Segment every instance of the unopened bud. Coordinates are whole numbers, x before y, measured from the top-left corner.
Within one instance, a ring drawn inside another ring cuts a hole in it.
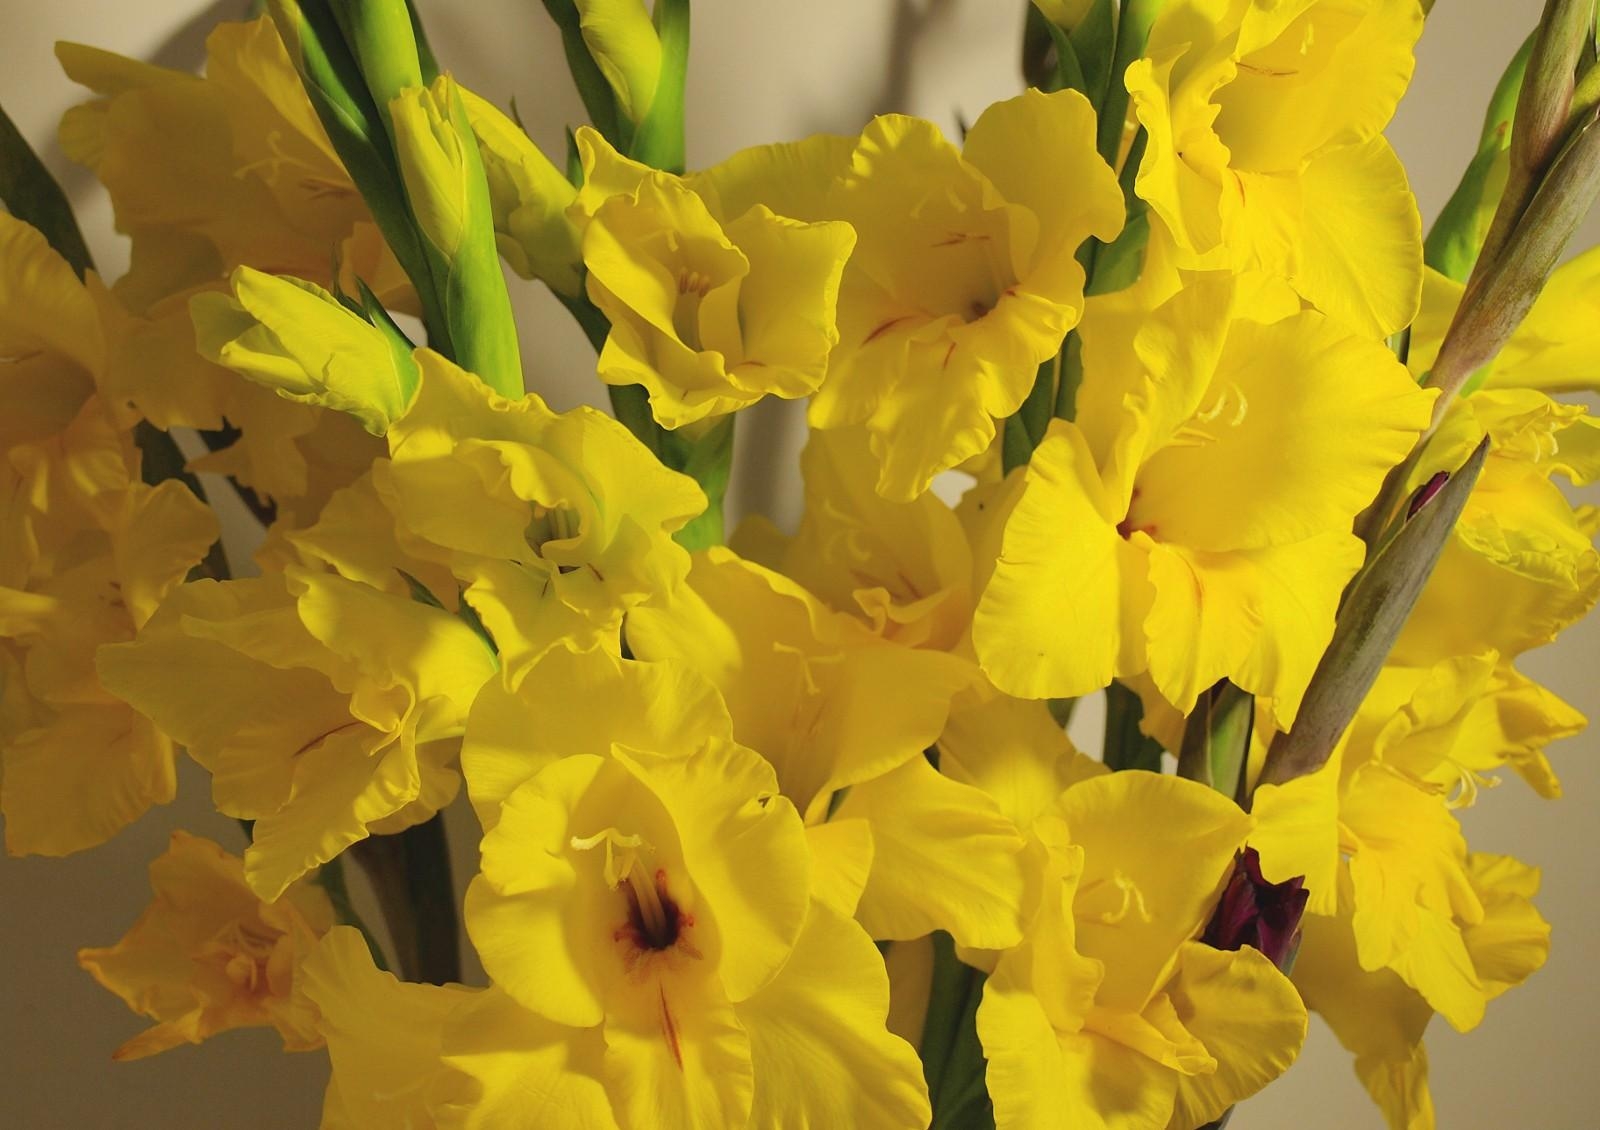
[[[1262,875],[1257,850],[1248,847],[1236,857],[1235,868],[1200,941],[1216,949],[1232,951],[1248,946],[1259,951],[1281,969],[1286,968],[1298,944],[1299,925],[1309,897],[1302,876],[1277,884],[1268,883]]]

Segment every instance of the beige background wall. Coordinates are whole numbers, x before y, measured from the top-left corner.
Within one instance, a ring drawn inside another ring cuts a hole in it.
[[[239,1032],[131,1065],[112,1064],[109,1052],[143,1024],[75,967],[76,947],[111,943],[148,901],[145,868],[177,826],[241,847],[238,828],[209,809],[205,774],[185,765],[178,800],[94,851],[62,861],[0,858],[0,1126],[17,1130],[258,1130],[315,1126],[326,1069],[321,1053],[287,1057],[265,1031]],[[1021,7],[1017,0],[809,0],[703,0],[697,5],[690,99],[690,163],[707,164],[742,146],[823,130],[854,131],[874,110],[909,110],[953,128],[957,111],[969,121],[990,101],[1014,93]],[[1464,818],[1475,849],[1515,853],[1546,870],[1540,906],[1554,926],[1554,952],[1547,967],[1526,986],[1494,1004],[1480,1030],[1461,1038],[1439,1022],[1430,1041],[1440,1125],[1448,1130],[1567,1129],[1600,1125],[1593,1058],[1600,1043],[1600,904],[1599,736],[1589,733],[1554,751],[1568,789],[1565,801],[1543,803],[1514,781],[1487,796]],[[201,0],[55,0],[47,4],[0,0],[0,100],[71,189],[102,272],[114,276],[127,260],[97,184],[62,159],[52,140],[55,120],[79,95],[54,65],[50,44],[65,37],[181,67],[197,66],[210,22],[245,9],[244,0],[207,7]],[[1389,134],[1409,167],[1425,218],[1437,213],[1473,147],[1482,107],[1502,65],[1539,14],[1539,0],[1440,0],[1420,48],[1417,78]],[[421,0],[438,55],[469,86],[498,101],[514,96],[537,141],[558,153],[563,124],[581,117],[541,6],[528,0]],[[1285,1079],[1241,1109],[1234,1130],[1348,1130],[1381,1126],[1332,1037],[1316,1026],[1303,1059]],[[560,407],[601,398],[584,341],[539,287],[517,286],[531,382]],[[1524,663],[1525,669],[1582,708],[1600,711],[1600,622],[1592,622]],[[791,413],[773,409],[743,433],[745,450],[764,448],[768,467],[786,469],[799,445]],[[781,514],[792,511],[792,478],[781,478],[776,489],[754,489],[747,500]],[[459,835],[458,867],[470,866],[473,844]],[[1582,246],[1600,241],[1600,226],[1592,216]],[[471,818],[456,812],[456,830],[465,833]]]

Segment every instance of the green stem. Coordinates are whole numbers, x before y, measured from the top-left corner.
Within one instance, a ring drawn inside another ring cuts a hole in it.
[[[399,835],[405,851],[408,892],[415,911],[418,948],[418,979],[434,985],[460,981],[459,926],[443,815],[441,811],[427,821],[406,830]]]
[[[936,1099],[941,1091],[944,1070],[956,1041],[959,1022],[965,1012],[970,985],[969,970],[955,955],[953,939],[944,931],[936,931],[931,937],[934,955],[928,1004],[920,1046],[920,1054],[930,1097]]]
[[[323,889],[328,896],[338,922],[356,928],[361,934],[368,947],[374,963],[379,970],[388,971],[389,967],[381,947],[357,913],[350,898],[344,873],[342,857],[336,857],[319,869],[315,880]]]
[[[1126,118],[1129,98],[1124,79],[1127,68],[1142,55],[1151,27],[1165,0],[1125,0],[1118,19],[1116,47],[1104,101],[1100,108],[1097,143],[1100,154],[1110,167],[1115,168]]]
[[[1103,760],[1113,770],[1137,769],[1160,771],[1162,746],[1141,732],[1142,704],[1137,695],[1119,682],[1114,682],[1106,689],[1106,711]]]
[[[457,918],[442,813],[397,835],[371,836],[348,849],[365,871],[373,887],[388,929],[401,975],[408,981],[442,984],[460,980]]]

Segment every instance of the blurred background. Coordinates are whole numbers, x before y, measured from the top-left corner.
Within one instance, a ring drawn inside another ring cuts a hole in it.
[[[113,1064],[110,1051],[146,1025],[75,965],[78,947],[111,944],[132,924],[150,898],[146,869],[176,827],[211,837],[235,853],[244,845],[238,825],[211,810],[205,773],[183,763],[176,803],[152,812],[103,847],[62,860],[0,858],[0,1126],[12,1130],[278,1130],[316,1126],[328,1067],[322,1053],[286,1055],[268,1030],[238,1031],[131,1064]],[[876,112],[922,114],[949,132],[1017,89],[1022,0],[700,0],[696,7],[689,90],[689,166],[702,167],[746,146],[824,131],[854,133]],[[1551,960],[1527,984],[1493,1003],[1481,1028],[1463,1037],[1438,1020],[1428,1033],[1438,1123],[1445,1130],[1578,1130],[1599,1125],[1592,1053],[1600,1042],[1600,981],[1590,963],[1600,951],[1600,731],[1555,746],[1552,759],[1567,788],[1564,800],[1543,802],[1513,778],[1462,817],[1474,850],[1514,854],[1545,871],[1538,906],[1554,928]],[[60,114],[86,95],[62,76],[51,51],[55,40],[75,40],[176,68],[199,69],[207,31],[220,19],[241,18],[246,1],[110,0],[5,1],[0,9],[0,101],[70,192],[99,269],[113,278],[127,266],[126,243],[112,231],[109,202],[89,173],[66,162],[54,138]],[[1429,18],[1410,91],[1387,133],[1409,169],[1425,223],[1442,207],[1475,146],[1484,105],[1507,59],[1538,19],[1541,0],[1444,0]],[[417,0],[438,57],[465,85],[504,106],[513,96],[533,138],[549,153],[561,154],[563,126],[583,120],[554,28],[532,0]],[[1383,1126],[1336,1041],[1315,1019],[1306,1051],[1288,1075],[1238,1110],[1229,1130],[1358,1130]],[[605,400],[585,338],[542,286],[512,279],[530,384],[560,409]],[[788,525],[797,515],[800,420],[793,406],[768,401],[740,431],[739,474],[750,484],[738,501]],[[1591,619],[1518,666],[1587,713],[1600,712],[1600,619]],[[451,812],[458,885],[475,863],[470,811]],[[1084,748],[1098,748],[1098,711],[1084,710],[1073,727]],[[1573,248],[1600,243],[1600,216],[1591,216]]]

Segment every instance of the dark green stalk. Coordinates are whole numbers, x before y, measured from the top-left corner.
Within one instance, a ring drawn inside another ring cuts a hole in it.
[[[361,865],[373,886],[388,929],[401,974],[408,981],[442,984],[460,980],[457,915],[441,813],[396,835],[371,836],[351,846],[349,853]]]
[[[1106,710],[1103,760],[1113,770],[1139,769],[1160,772],[1162,747],[1142,732],[1139,726],[1143,716],[1142,704],[1135,693],[1119,682],[1114,681],[1106,690]]]

